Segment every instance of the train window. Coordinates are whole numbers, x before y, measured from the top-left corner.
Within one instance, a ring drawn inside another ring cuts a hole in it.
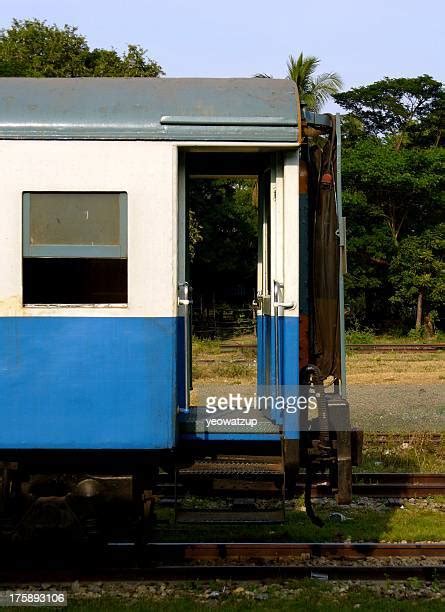
[[[85,304],[126,304],[128,300],[127,291],[127,194],[116,192],[101,193],[67,192],[25,192],[23,196],[23,301],[25,305],[46,304],[80,305]]]
[[[23,236],[24,256],[99,257],[126,257],[127,242],[126,237],[126,193],[56,193],[28,192],[23,195]]]

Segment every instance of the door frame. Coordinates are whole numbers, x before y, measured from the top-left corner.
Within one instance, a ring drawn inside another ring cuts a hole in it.
[[[299,359],[298,326],[299,267],[299,248],[298,235],[299,213],[299,146],[280,143],[259,147],[257,143],[253,144],[208,145],[188,143],[184,146],[177,146],[176,186],[177,192],[177,285],[188,282],[187,201],[186,152],[210,153],[214,152],[229,153],[270,153],[272,161],[268,186],[259,189],[259,210],[262,196],[259,226],[258,245],[257,289],[263,291],[266,300],[259,303],[257,320],[264,317],[266,329],[258,329],[257,366],[257,385],[277,382],[273,373],[276,369],[276,355],[279,355],[281,366],[280,385],[298,385],[298,363]],[[277,310],[273,305],[274,281],[278,281],[282,286],[279,297],[280,303],[293,302],[293,309]],[[178,372],[179,407],[184,406],[184,373]],[[279,327],[280,346],[276,347],[273,338],[273,328],[276,323]],[[184,319],[184,308],[178,304],[177,309],[178,319]],[[192,367],[191,345],[187,356],[190,361],[189,373]],[[265,204],[269,204],[268,219],[265,223]],[[184,321],[178,321],[179,327],[184,328]],[[265,180],[258,171],[258,180]],[[264,189],[268,189],[268,199],[265,195]],[[265,260],[269,262],[267,266],[262,265]],[[185,335],[179,331],[178,338]],[[181,350],[179,339],[178,354]],[[190,379],[188,387],[192,388]]]

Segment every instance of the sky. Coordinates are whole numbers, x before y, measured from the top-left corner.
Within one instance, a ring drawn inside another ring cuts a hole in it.
[[[250,77],[257,73],[267,73],[277,78],[285,76],[287,59],[290,53],[296,56],[301,52],[321,58],[320,72],[337,71],[343,79],[345,89],[373,82],[384,77],[415,76],[426,73],[445,82],[445,0],[345,0],[306,2],[295,0],[23,0],[0,0],[0,28],[7,28],[13,19],[38,18],[60,26],[67,24],[77,26],[92,47],[114,48],[122,52],[128,43],[140,44],[148,51],[148,55],[159,63],[169,77]],[[328,103],[324,110],[336,110],[334,103]]]

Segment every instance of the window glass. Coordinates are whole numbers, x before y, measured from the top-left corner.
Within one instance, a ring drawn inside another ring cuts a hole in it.
[[[28,305],[42,304],[47,305],[116,304],[128,304],[127,225],[127,194],[123,192],[94,193],[72,192],[23,192],[23,304]]]
[[[120,210],[118,193],[30,193],[30,245],[66,244],[77,245],[118,245],[120,240]]]
[[[127,259],[104,258],[100,259],[74,258],[40,258],[32,257],[23,259],[23,304],[61,304],[65,305],[90,304],[127,304]]]

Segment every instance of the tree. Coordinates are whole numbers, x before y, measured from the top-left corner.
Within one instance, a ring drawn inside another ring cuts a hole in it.
[[[97,49],[90,50],[85,37],[77,32],[77,28],[66,25],[61,28],[36,19],[20,20],[14,19],[10,28],[0,31],[0,76],[35,77],[135,76],[140,77],[155,77],[164,74],[159,64],[146,56],[145,50],[136,45],[128,45],[127,51],[121,56],[115,50]]]
[[[353,146],[363,139],[369,137],[362,122],[358,118],[351,114],[345,114],[341,116],[341,124],[342,146],[344,148]]]
[[[378,216],[388,228],[393,244],[397,248],[400,235],[418,231],[418,227],[433,226],[443,218],[445,204],[443,195],[445,186],[445,177],[443,171],[445,163],[445,152],[444,148],[430,149],[406,149],[398,151],[390,144],[371,138],[359,141],[354,147],[346,148],[343,160],[343,176],[345,189],[353,193],[360,192],[365,197],[368,207],[367,215]]]
[[[394,287],[394,294],[391,298],[391,302],[397,306],[404,315],[415,317],[415,326],[418,331],[424,322],[431,319],[433,314],[437,314],[436,308],[442,308],[445,301],[445,224],[441,223],[436,228],[427,230],[418,236],[409,236],[402,240],[396,256],[391,264],[390,271],[390,279]]]
[[[380,137],[385,136],[393,139],[396,149],[400,149],[405,143],[415,147],[423,141],[423,146],[439,145],[443,133],[445,113],[444,114],[445,96],[443,85],[427,74],[413,78],[386,78],[369,85],[355,88],[345,92],[333,94],[335,101],[362,123],[367,134]]]
[[[392,314],[404,323],[417,312],[417,326],[422,320],[422,314],[431,310],[436,295],[431,286],[421,286],[417,263],[425,260],[425,243],[441,226],[444,215],[445,151],[440,145],[443,126],[443,86],[426,75],[410,79],[386,79],[333,96],[350,113],[342,118],[343,136],[343,176],[345,212],[348,218],[348,232],[349,274],[345,282],[348,303],[355,318],[359,313],[366,322],[378,322]],[[430,256],[431,267],[436,259],[434,254]]]
[[[392,293],[392,287],[388,279],[388,271],[390,263],[396,251],[387,226],[383,222],[380,214],[368,202],[365,193],[355,190],[351,187],[343,192],[343,205],[347,220],[347,238],[348,272],[344,277],[345,289],[345,302],[347,309],[347,320],[349,324],[361,324],[366,326],[381,327],[391,314],[388,310],[388,301]]]
[[[313,56],[304,56],[302,52],[296,60],[293,55],[290,55],[287,63],[287,78],[295,82],[297,86],[301,103],[307,106],[308,110],[319,112],[326,101],[340,90],[343,85],[341,77],[336,73],[325,73],[315,76],[314,73],[320,63],[319,59]],[[271,75],[264,73],[256,73],[255,78],[272,78]]]
[[[306,105],[309,110],[315,111],[319,111],[327,100],[339,91],[343,85],[341,77],[336,72],[324,73],[317,75],[314,74],[320,63],[320,60],[314,56],[304,56],[301,52],[297,60],[290,54],[287,64],[288,74],[288,78],[296,83],[299,92],[301,103]]]
[[[437,136],[441,118],[442,91],[440,83],[432,81],[431,77],[420,77],[413,79],[388,79],[334,96],[350,112],[342,118],[343,138],[343,179],[345,212],[348,218],[348,234],[349,274],[345,281],[347,302],[353,317],[367,323],[380,324],[391,315],[404,323],[417,311],[422,319],[422,311],[431,307],[425,299],[426,289],[418,291],[418,279],[408,273],[413,252],[420,247],[415,238],[439,227],[444,215],[444,179],[445,152]],[[415,305],[408,300],[408,294],[417,296]],[[402,275],[401,269],[405,260],[407,267]]]
[[[253,202],[253,185],[250,179],[230,179],[223,178],[214,180],[196,179],[189,182],[189,200],[190,204],[189,231],[190,254],[194,256],[192,262],[192,276],[195,289],[209,291],[216,288],[233,286],[235,278],[237,283],[255,287],[256,275],[258,240],[258,212]]]

